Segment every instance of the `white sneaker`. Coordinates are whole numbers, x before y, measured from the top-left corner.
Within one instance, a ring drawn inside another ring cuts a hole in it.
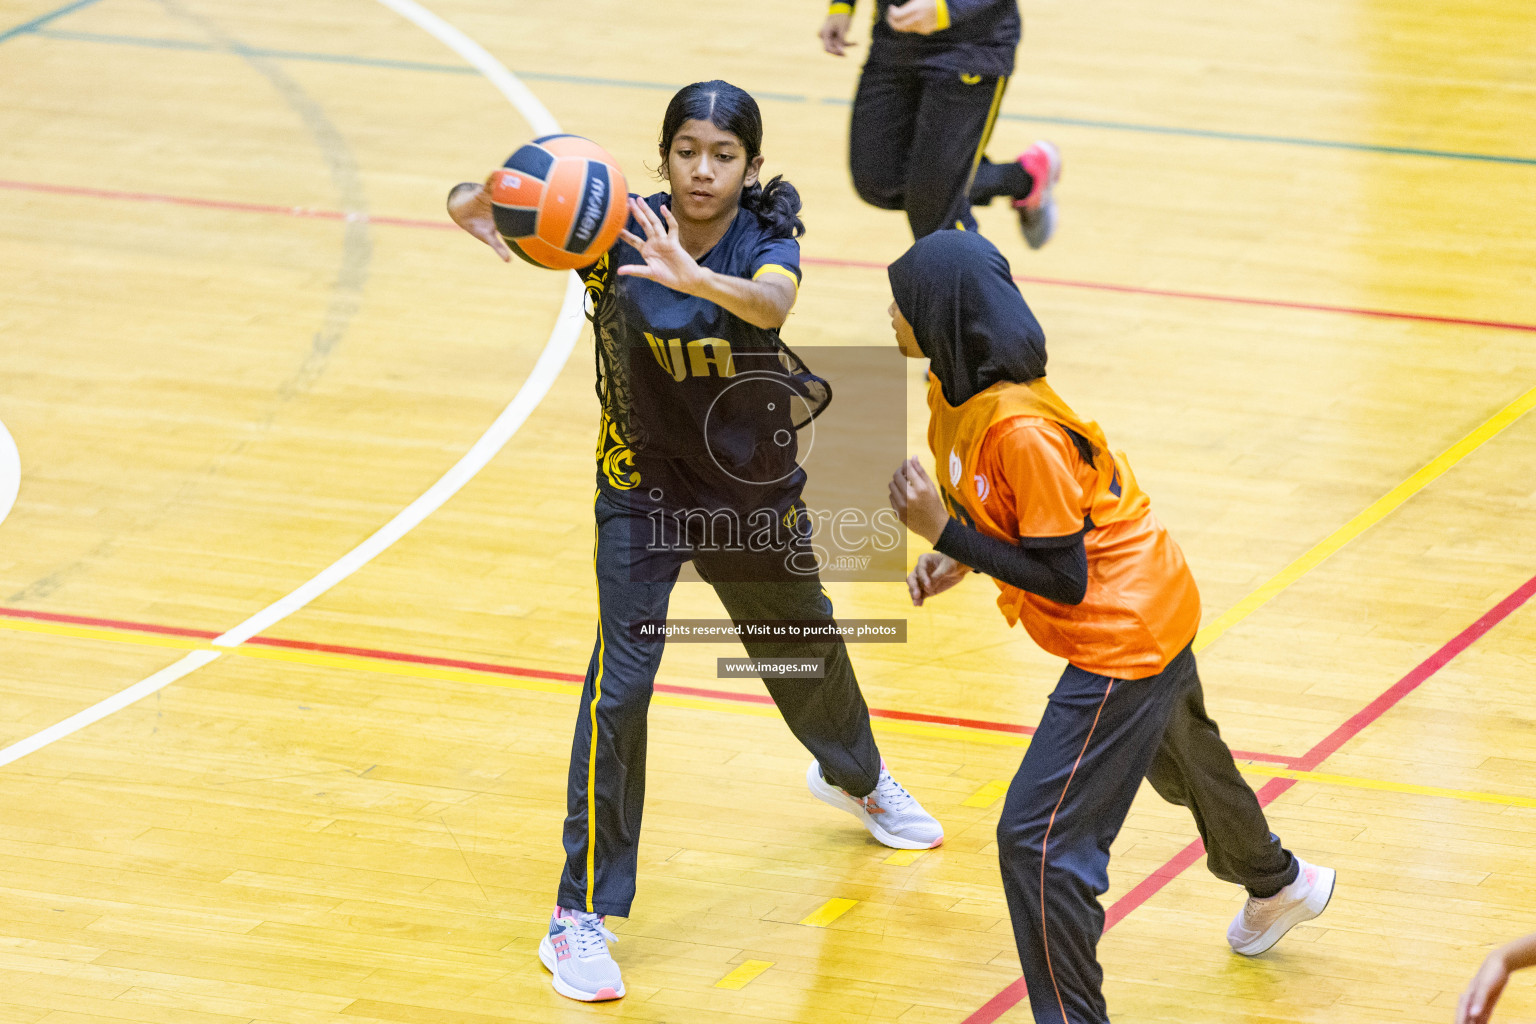
[[[943,841],[943,829],[939,822],[925,811],[914,797],[895,781],[882,762],[876,789],[864,798],[857,798],[823,779],[818,762],[813,761],[807,772],[807,784],[812,794],[827,804],[853,814],[879,842],[889,847],[900,849],[927,849],[939,846]]]
[[[1310,865],[1296,857],[1299,870],[1297,878],[1274,896],[1266,898],[1249,897],[1243,908],[1228,927],[1227,938],[1232,949],[1241,955],[1254,956],[1267,951],[1295,925],[1317,917],[1327,907],[1333,892],[1336,876],[1334,869]]]
[[[593,913],[585,913],[557,907],[551,920],[549,931],[541,940],[539,950],[540,961],[552,974],[552,985],[558,993],[572,999],[589,1002],[612,1000],[624,997],[625,991],[619,967],[608,952],[607,942],[618,940],[604,925],[604,916]]]

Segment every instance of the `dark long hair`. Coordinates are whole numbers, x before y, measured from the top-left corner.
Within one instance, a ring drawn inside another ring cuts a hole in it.
[[[763,124],[759,108],[752,96],[740,88],[720,80],[691,84],[678,91],[670,101],[663,120],[659,144],[664,175],[673,138],[684,123],[691,120],[708,121],[718,129],[736,135],[746,151],[748,164],[761,154]],[[774,237],[800,237],[806,229],[797,215],[801,208],[801,200],[794,186],[777,174],[766,185],[755,183],[743,189],[739,204],[762,219]]]

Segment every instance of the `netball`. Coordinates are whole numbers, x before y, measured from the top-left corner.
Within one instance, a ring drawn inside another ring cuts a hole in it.
[[[514,252],[530,263],[552,269],[574,269],[592,264],[614,243],[626,220],[627,185],[622,171],[608,151],[582,136],[563,134],[542,137],[518,148],[490,178],[489,185],[497,230]]]

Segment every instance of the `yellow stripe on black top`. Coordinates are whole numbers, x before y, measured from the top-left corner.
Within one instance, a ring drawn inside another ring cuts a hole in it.
[[[844,14],[851,15],[854,11],[854,3],[841,0],[836,0],[830,4],[829,14],[833,15]]]
[[[797,291],[801,282],[794,272],[783,266],[776,264],[765,264],[752,275],[754,281],[769,273],[778,274],[788,278],[793,282]]]
[[[936,31],[942,31],[951,27],[952,21],[948,7],[947,0],[936,0]]]

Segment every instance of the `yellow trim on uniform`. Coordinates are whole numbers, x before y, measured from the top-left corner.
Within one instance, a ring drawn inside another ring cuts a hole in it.
[[[999,76],[996,83],[994,95],[983,131],[974,155],[970,172],[967,178],[963,195],[968,197],[974,182],[974,178],[988,145],[1000,112],[1001,103],[1008,80],[1008,76]],[[966,230],[963,219],[956,221],[956,229]]]
[[[948,7],[947,0],[936,0],[936,31],[942,31],[951,27],[951,17]]]
[[[792,271],[785,267],[777,264],[765,264],[754,273],[752,280],[756,280],[769,273],[779,274],[790,279],[795,286],[797,293],[801,281]]]
[[[974,155],[970,175],[967,180],[966,192],[968,193],[992,135],[1000,110],[1001,103],[1008,80],[1008,76],[998,76],[994,96],[982,135]]]
[[[850,15],[854,12],[854,3],[850,2],[842,2],[834,2],[830,4],[829,15],[845,14]]]
[[[595,825],[595,768],[598,733],[596,709],[601,696],[601,688],[605,656],[605,640],[603,630],[600,591],[601,586],[597,571],[598,539],[600,535],[600,525],[595,524],[594,543],[594,574],[599,593],[599,645],[596,674],[594,679],[595,693],[590,705],[591,731],[589,738],[589,761],[587,781],[588,799],[588,826],[586,866],[586,912],[595,913],[593,898],[595,884],[595,846],[597,835]],[[594,496],[594,510],[601,493],[599,489]]]

